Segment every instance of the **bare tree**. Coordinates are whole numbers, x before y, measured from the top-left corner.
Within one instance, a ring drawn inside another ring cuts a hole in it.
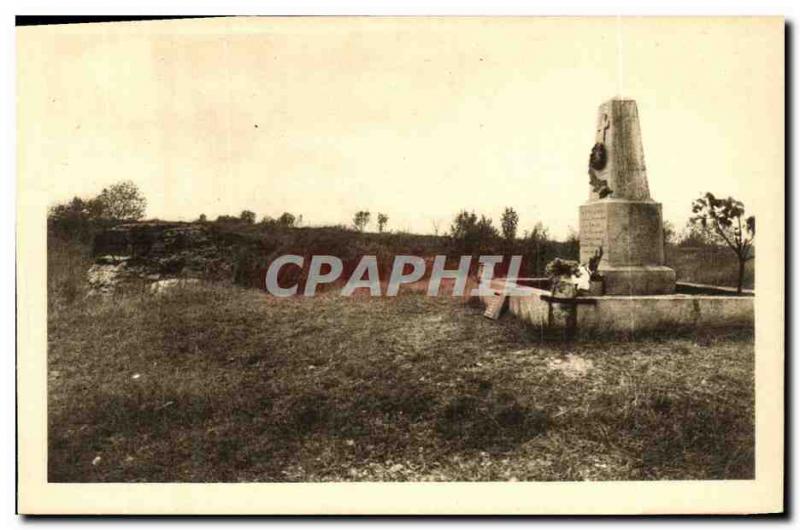
[[[434,231],[434,235],[438,236],[440,231],[440,228],[441,220],[437,219],[433,218],[435,219],[431,219],[431,223]]]

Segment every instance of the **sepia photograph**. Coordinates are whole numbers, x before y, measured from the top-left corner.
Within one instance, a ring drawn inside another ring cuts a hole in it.
[[[129,492],[172,491],[142,511],[193,513],[170,487],[311,487],[311,497],[292,488],[298,512],[365,513],[356,501],[313,500],[338,487],[498,487],[573,487],[588,492],[696,492],[693,488],[735,488],[735,493],[692,497],[697,505],[650,503],[650,513],[705,512],[726,501],[724,511],[780,511],[783,485],[784,20],[780,17],[223,17],[19,24],[17,30],[18,293],[20,392],[22,479],[21,494],[33,511],[92,511],[86,499],[54,502],[82,490]],[[418,498],[402,510],[381,505],[384,513],[437,511]],[[519,512],[538,513],[534,495],[520,492]],[[221,499],[203,506],[196,495],[197,513],[225,511]],[[121,513],[140,512],[131,500]]]

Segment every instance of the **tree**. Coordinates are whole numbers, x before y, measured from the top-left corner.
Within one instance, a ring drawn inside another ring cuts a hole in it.
[[[450,232],[451,237],[456,240],[465,240],[470,234],[474,232],[477,224],[477,215],[473,212],[468,212],[464,210],[459,212],[451,225]]]
[[[58,204],[50,208],[48,215],[48,219],[52,220],[71,219],[89,219],[98,217],[100,212],[100,205],[94,200],[84,200],[76,196],[70,201],[66,203]]]
[[[377,217],[378,229],[379,233],[383,233],[385,225],[388,223],[389,218],[386,214],[382,213],[378,213]]]
[[[477,224],[478,233],[481,239],[481,241],[485,241],[494,238],[498,237],[498,230],[493,226],[492,219],[481,215],[481,216]]]
[[[498,231],[493,225],[491,219],[483,215],[479,218],[474,212],[469,212],[463,210],[459,212],[451,225],[450,232],[451,238],[459,244],[465,252],[475,253],[486,247],[494,238],[498,237]]]
[[[146,200],[141,194],[137,186],[132,181],[123,181],[103,189],[99,195],[93,200],[97,202],[101,218],[120,221],[132,221],[141,219],[144,215],[146,207]]]
[[[578,231],[573,227],[569,225],[567,236],[565,242],[566,243],[562,251],[568,256],[579,256],[580,252],[580,237]]]
[[[82,240],[90,240],[93,236],[95,225],[100,218],[101,205],[95,199],[85,200],[75,196],[71,201],[53,206],[49,209],[47,221],[50,228],[60,235],[66,237],[73,237]]]
[[[580,241],[579,234],[573,226],[569,226],[567,235],[566,240],[567,243],[574,244],[578,245]]]
[[[518,215],[512,207],[506,207],[501,218],[501,228],[503,236],[506,240],[511,241],[515,239],[518,225],[519,218]]]
[[[199,223],[203,223],[207,222],[207,217],[204,213],[199,215],[198,221]]]
[[[243,210],[240,214],[239,219],[244,222],[248,224],[255,224],[256,215],[253,211],[247,210]]]
[[[682,247],[696,247],[715,246],[719,240],[707,230],[703,229],[701,225],[693,223],[690,218],[681,234],[680,233],[679,240],[678,245]]]
[[[549,230],[540,221],[535,224],[528,237],[534,242],[541,243],[549,240]]]
[[[712,238],[725,243],[736,255],[738,262],[737,293],[741,294],[746,262],[754,258],[751,252],[755,231],[755,216],[745,217],[745,208],[743,203],[730,197],[726,199],[718,199],[711,193],[707,193],[692,203],[692,215],[690,222],[699,227]]]
[[[358,231],[363,232],[366,226],[369,222],[371,215],[369,211],[363,210],[355,213],[353,221],[353,225]]]
[[[663,226],[662,230],[664,245],[675,243],[677,236],[676,230],[674,225],[669,221],[663,221]]]
[[[288,212],[284,212],[276,221],[278,225],[286,227],[291,227],[295,226],[297,218],[292,214]]]
[[[527,247],[529,251],[530,266],[532,266],[531,274],[540,274],[544,271],[545,263],[544,265],[545,255],[550,248],[549,237],[549,231],[539,220],[530,232],[526,232]]]

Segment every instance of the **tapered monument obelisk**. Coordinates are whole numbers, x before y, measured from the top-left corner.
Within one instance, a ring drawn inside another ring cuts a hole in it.
[[[592,150],[589,163],[590,195],[588,202],[580,207],[580,257],[582,264],[603,250],[598,270],[603,278],[605,295],[640,295],[673,293],[675,289],[675,271],[665,265],[661,204],[652,200],[649,192],[641,138],[637,106],[635,100],[613,99],[599,106],[595,144]]]

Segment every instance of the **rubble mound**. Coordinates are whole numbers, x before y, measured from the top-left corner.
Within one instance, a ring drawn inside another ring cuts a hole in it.
[[[185,223],[151,221],[121,224],[97,234],[93,246],[94,263],[86,274],[93,293],[111,293],[122,286],[137,283],[163,285],[158,283],[168,279],[230,281],[233,275],[233,264],[226,259],[220,246],[207,226],[199,223]]]

